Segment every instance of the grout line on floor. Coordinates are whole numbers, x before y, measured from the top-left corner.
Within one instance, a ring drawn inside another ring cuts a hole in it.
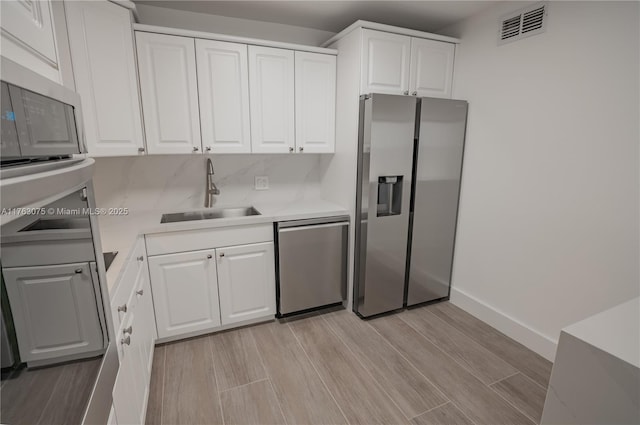
[[[422,415],[427,413],[444,406],[451,403],[451,401],[444,401],[446,402],[442,403],[441,404],[426,410],[408,419],[410,420],[410,421]]]
[[[351,348],[340,336],[333,328],[333,326],[330,321],[323,316],[320,318],[325,322],[329,332],[333,333],[338,339],[356,359],[356,360],[365,370],[382,391],[388,398],[396,407],[406,419],[410,420],[411,418],[402,410],[385,389],[383,385],[375,378],[367,366],[363,362],[360,358]]]
[[[167,350],[165,345],[163,350],[162,369],[162,381],[160,407],[160,424],[164,424],[164,400],[165,396],[166,378],[166,366]],[[154,346],[154,351],[156,349]]]
[[[249,328],[249,335],[250,335],[259,358],[264,372],[267,377],[267,379],[277,401],[279,408],[281,414],[285,424],[287,424],[287,420],[282,407],[282,404],[279,398],[272,381],[268,370],[264,361],[263,357],[257,344],[257,342],[254,336],[251,328]]]
[[[234,390],[241,388],[257,383],[270,380],[267,378],[260,378],[262,379],[255,380],[244,384],[229,388],[225,389],[226,390],[219,391],[219,395],[220,394]]]
[[[461,409],[457,403],[452,401],[451,404],[465,417],[472,423],[476,425],[477,425],[477,422],[475,421]]]
[[[456,325],[455,320],[452,320],[452,322],[448,322],[443,319],[439,317],[438,318],[453,327],[466,336],[484,348],[518,371],[542,388],[546,391],[548,390],[541,384],[537,382],[513,364],[487,348],[481,345],[477,338],[473,334],[469,333],[462,328]],[[500,331],[489,324],[471,315],[475,319],[479,321],[484,323],[494,330],[503,335],[505,338],[523,346],[526,350],[532,351],[527,347],[510,337]],[[449,302],[446,302],[451,305],[461,310],[463,310]],[[434,308],[439,310],[438,305],[434,303]],[[438,315],[431,313],[436,316]]]
[[[222,404],[221,399],[221,393],[219,389],[217,370],[216,363],[214,357],[214,348],[213,346],[214,342],[212,337],[208,335],[207,340],[208,338],[210,349],[209,347],[210,356],[214,373],[215,384],[216,388],[216,393],[220,410],[221,419],[222,421],[222,425],[225,425],[224,413]]]
[[[411,328],[427,341],[431,344],[438,350],[445,354],[451,361],[461,367],[463,370],[467,372],[480,382],[484,386],[489,386],[483,380],[474,373],[470,368],[453,357],[443,348],[438,345],[425,336],[421,331],[413,326],[402,318],[401,315],[398,315],[398,318]],[[519,370],[515,368],[515,366],[514,369]]]
[[[510,378],[519,374],[521,374],[521,373],[518,369],[518,371],[512,374],[497,380],[488,384],[485,385],[490,386],[491,386],[505,380]]]
[[[424,374],[399,350],[388,340],[373,326],[369,323],[365,321],[374,331],[404,359],[411,365],[411,367],[436,389],[445,400],[452,402],[442,391],[438,386],[434,383]]]
[[[293,335],[301,349],[317,375],[326,390],[344,418],[346,424],[350,423],[346,415],[337,401],[335,397],[328,387],[326,383],[317,369],[316,365],[315,365],[310,357],[293,329],[290,324],[291,323],[286,323],[286,325],[289,329],[289,330]]]
[[[539,423],[538,421],[534,419],[528,414],[514,404],[508,400],[492,387],[489,386],[490,390],[492,391],[505,401],[507,403],[519,412],[521,413],[534,424],[534,425]]]

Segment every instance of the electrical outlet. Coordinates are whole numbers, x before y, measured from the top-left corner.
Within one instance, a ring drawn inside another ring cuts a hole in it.
[[[269,184],[268,177],[266,176],[255,176],[255,190],[268,190],[269,188]]]

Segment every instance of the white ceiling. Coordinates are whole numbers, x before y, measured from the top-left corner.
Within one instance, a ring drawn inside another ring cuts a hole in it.
[[[210,14],[292,25],[334,32],[338,32],[350,24],[359,19],[426,31],[436,31],[448,25],[473,15],[498,2],[481,0],[471,1],[406,1],[402,0],[388,1],[364,1],[360,0],[346,1],[236,1],[150,0],[133,0],[137,3],[193,12]]]

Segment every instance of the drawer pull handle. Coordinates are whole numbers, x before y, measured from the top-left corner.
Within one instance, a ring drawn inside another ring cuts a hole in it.
[[[140,290],[138,290],[137,289],[136,294],[142,296],[144,292],[141,288]]]
[[[218,255],[221,257],[225,257],[225,252],[224,254],[223,252]]]
[[[117,309],[118,312],[122,312],[126,313],[127,311],[127,305],[125,304],[121,305],[123,306],[118,306]]]
[[[81,268],[77,268],[79,269],[75,269],[75,273],[78,274],[79,274],[83,273],[83,269]]]
[[[211,259],[212,257],[211,253],[210,255],[209,253],[207,256],[207,259]]]
[[[138,255],[137,260],[141,262],[144,261],[144,256],[139,256]]]
[[[129,336],[126,337],[121,339],[121,343],[122,345],[127,344],[125,345],[130,345],[131,341],[131,337]]]
[[[131,335],[132,333],[132,327],[131,325],[127,328],[123,329],[123,333],[124,335],[129,334]]]

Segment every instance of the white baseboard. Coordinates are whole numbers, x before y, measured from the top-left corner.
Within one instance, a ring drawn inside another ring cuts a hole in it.
[[[557,347],[557,342],[495,308],[476,298],[452,286],[451,291],[450,302],[460,308],[481,320],[487,323],[496,329],[547,359],[553,362],[554,360]]]

